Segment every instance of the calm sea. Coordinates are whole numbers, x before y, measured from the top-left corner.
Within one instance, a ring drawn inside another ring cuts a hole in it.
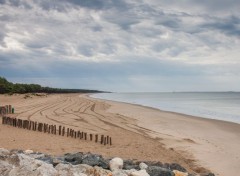
[[[196,116],[213,119],[217,119],[227,121],[238,123],[240,124],[240,92],[211,92],[207,93],[202,93],[105,93],[95,94],[91,97],[122,102],[124,102],[142,105],[155,108],[162,110],[176,112]]]

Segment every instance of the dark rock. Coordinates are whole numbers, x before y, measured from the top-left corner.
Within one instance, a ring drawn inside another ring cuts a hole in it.
[[[10,152],[12,154],[23,153],[23,150],[12,149]]]
[[[64,157],[55,157],[53,158],[52,159],[52,163],[54,167],[61,163],[66,164],[65,160],[64,162]]]
[[[124,169],[125,170],[129,170],[134,169],[139,170],[140,168],[139,167],[139,163],[141,162],[135,162],[132,160],[124,160],[123,170]]]
[[[92,153],[89,153],[85,154],[82,158],[82,164],[86,164],[90,166],[99,166],[99,162],[101,157],[100,155],[90,154]]]
[[[100,157],[99,161],[99,165],[98,166],[103,168],[104,169],[109,169],[109,165],[110,159],[105,159],[102,157]]]
[[[42,156],[44,157],[40,157],[34,158],[42,161],[43,161],[49,164],[53,164],[53,160],[51,156],[47,155]]]
[[[136,170],[140,170],[140,169],[139,165],[125,165],[123,169],[128,170],[135,169]]]
[[[158,161],[159,162],[149,161],[145,161],[143,162],[149,166],[154,166],[163,167],[163,164],[162,163]]]
[[[208,173],[204,174],[200,174],[200,176],[215,176],[215,174],[211,173]]]
[[[171,170],[164,168],[156,166],[149,166],[146,171],[147,171],[147,173],[151,176],[173,176],[175,175]]]
[[[78,153],[72,154],[67,153],[67,154],[64,155],[64,159],[65,161],[70,163],[74,165],[81,164],[82,164],[83,153],[79,152]]]
[[[171,163],[173,164],[169,164],[171,165],[169,166],[171,170],[177,170],[183,172],[187,172],[187,170],[180,165],[176,163]]]

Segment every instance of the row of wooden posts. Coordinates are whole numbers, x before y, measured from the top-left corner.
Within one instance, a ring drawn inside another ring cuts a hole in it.
[[[65,126],[50,125],[50,124],[34,122],[34,121],[25,120],[14,118],[3,116],[2,119],[2,124],[7,125],[14,126],[12,127],[22,128],[27,130],[31,130],[41,132],[57,135],[61,136],[65,136],[77,139],[89,140],[92,141],[94,140],[96,143],[100,142],[100,144],[107,145],[112,145],[112,138],[108,136],[101,135],[95,134],[89,134],[85,132],[81,131],[76,131],[72,129],[68,128],[63,127]],[[95,136],[95,140],[93,139]]]
[[[4,106],[0,106],[0,115],[13,114],[14,114],[14,107],[13,109],[12,105],[6,105]]]

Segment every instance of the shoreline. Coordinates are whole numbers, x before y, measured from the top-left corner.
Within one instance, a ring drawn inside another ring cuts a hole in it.
[[[126,106],[131,106],[132,111],[134,106],[137,109],[143,109],[156,112],[160,114],[165,114],[165,120],[170,116],[175,116],[174,119],[175,122],[169,119],[163,122],[166,124],[173,122],[179,124],[170,130],[155,130],[154,124],[148,125],[146,118],[137,118],[140,122],[138,126],[159,133],[157,134],[147,134],[153,138],[160,138],[162,143],[168,148],[170,149],[172,148],[177,150],[183,152],[186,158],[190,156],[196,159],[197,163],[201,165],[206,167],[211,170],[217,175],[222,176],[234,174],[237,171],[238,165],[236,162],[240,162],[240,152],[238,152],[238,147],[240,147],[240,124],[232,122],[214,119],[205,118],[174,112],[161,110],[159,109],[142,105],[129,103],[121,102],[110,100],[101,99],[90,97],[91,98],[109,103],[113,106],[120,106],[120,108],[112,110],[110,107],[110,112],[116,113],[120,113],[122,115],[126,115],[130,112],[121,111]],[[235,161],[234,165],[235,171],[228,173],[226,166],[230,165],[232,159],[236,160]],[[187,121],[193,121],[193,126],[201,126],[200,128],[191,128],[187,130],[183,128],[187,128]],[[231,149],[231,145],[226,145],[228,144],[227,140],[229,137],[235,139],[239,142],[231,141],[233,142],[232,146],[236,146]],[[198,131],[197,135],[193,137],[189,137],[188,133],[196,133]],[[205,125],[206,126],[205,130],[207,130],[211,132],[206,134],[206,131],[201,131],[201,127],[204,129]],[[182,139],[186,140],[186,144],[183,144],[179,141]],[[179,131],[180,135],[173,132],[175,128]],[[225,162],[218,164],[216,163],[224,159]],[[217,128],[212,130],[207,129],[212,127]],[[164,126],[157,126],[160,128],[164,128]],[[162,122],[159,118],[157,122]],[[136,116],[132,116],[131,118],[136,118]],[[197,147],[194,145],[203,145]],[[162,138],[170,138],[166,140]],[[230,155],[226,154],[228,153],[233,153]],[[220,138],[220,141],[215,139]],[[201,133],[205,134],[206,135],[201,135]],[[209,134],[213,136],[211,138]],[[216,159],[210,159],[213,158],[218,158]],[[142,114],[137,114],[140,116]],[[178,126],[180,126],[180,131]],[[162,132],[162,134],[158,134]],[[201,125],[198,124],[205,124]]]
[[[116,103],[120,103],[127,104],[133,106],[137,106],[150,109],[162,112],[174,114],[182,116],[185,116],[191,118],[195,118],[199,119],[212,121],[217,123],[219,122],[223,123],[227,123],[235,125],[240,125],[240,123],[229,121],[222,120],[220,119],[216,119],[204,117],[192,115],[178,112],[170,111],[157,108],[145,105],[143,105],[135,103],[131,103],[114,100],[111,100],[100,98],[91,97],[91,94],[86,94],[86,97],[91,98],[97,100]]]
[[[97,153],[106,156],[118,156],[127,159],[132,159],[178,163],[186,168],[191,172],[200,173],[209,170],[219,176],[232,175],[238,171],[238,164],[240,161],[240,129],[238,124],[216,120],[199,118],[181,114],[162,111],[161,110],[137,105],[116,102],[108,100],[101,100],[89,97],[89,94],[54,94],[43,97],[33,97],[25,100],[22,95],[18,95],[10,97],[0,95],[0,98],[7,104],[13,104],[17,112],[13,115],[23,118],[45,122],[53,123],[66,124],[71,127],[88,131],[93,131],[96,133],[109,134],[113,137],[114,145],[106,147],[84,141],[80,142],[81,146],[78,141],[67,138],[61,138],[53,135],[41,134],[22,130],[0,125],[0,141],[1,147],[9,149],[28,149],[57,155],[76,151]],[[45,146],[47,140],[49,144]]]

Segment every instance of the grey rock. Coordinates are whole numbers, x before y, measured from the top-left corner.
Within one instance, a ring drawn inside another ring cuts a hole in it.
[[[134,160],[124,160],[124,162],[123,169],[128,170],[134,169],[139,170],[140,168],[139,169],[139,164],[138,163],[133,161]]]
[[[82,162],[83,153],[79,152],[74,154],[68,154],[70,153],[66,154],[65,153],[64,159],[65,161],[70,163],[74,165],[81,164]]]
[[[51,156],[45,155],[44,156],[32,157],[33,158],[43,161],[49,164],[53,164],[53,160]]]
[[[172,163],[171,165],[170,163],[170,169],[173,170],[177,170],[183,172],[187,172],[187,170],[183,167],[180,165],[176,163]]]
[[[115,170],[112,172],[112,176],[128,176],[128,175],[125,171],[121,170]]]
[[[171,170],[164,168],[156,166],[149,166],[146,170],[149,175],[152,176],[173,176],[175,175]]]
[[[100,155],[96,155],[89,153],[85,154],[82,158],[82,164],[86,164],[92,166],[98,166],[99,164],[99,163],[101,156]]]
[[[139,168],[142,170],[146,170],[148,166],[148,165],[142,162],[139,164]]]
[[[200,176],[215,176],[215,174],[211,173],[203,173],[205,174],[200,174]]]

